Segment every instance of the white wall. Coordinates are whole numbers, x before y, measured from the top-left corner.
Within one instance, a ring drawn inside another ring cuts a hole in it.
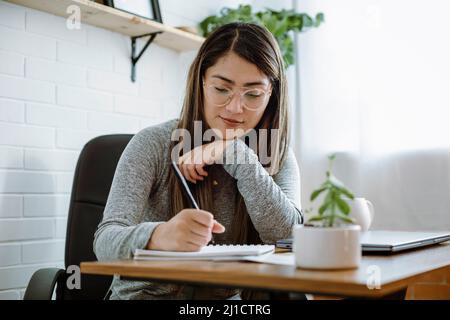
[[[63,266],[63,260],[66,219],[74,169],[80,150],[87,141],[98,135],[112,133],[135,133],[142,128],[177,116],[180,111],[187,69],[195,53],[178,54],[174,51],[152,44],[138,63],[136,84],[130,81],[130,38],[102,29],[83,24],[81,30],[69,31],[65,26],[65,19],[38,11],[0,1],[0,299],[20,299],[31,275],[36,269],[47,266]],[[191,2],[172,0],[159,1],[164,22],[172,26],[194,25],[208,15],[216,13],[223,6],[234,6],[245,1],[217,1],[197,0],[194,7]]]

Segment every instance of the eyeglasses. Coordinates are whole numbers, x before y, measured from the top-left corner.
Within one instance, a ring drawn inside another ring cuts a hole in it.
[[[232,100],[237,91],[224,87],[223,85],[211,83],[212,84],[207,84],[203,80],[203,85],[205,89],[205,93],[206,97],[210,102],[218,107],[222,107],[228,105]],[[240,96],[240,100],[243,101],[243,106],[249,110],[255,111],[265,106],[266,101],[266,97],[271,95],[271,90],[265,90],[258,88],[242,88],[239,91]]]

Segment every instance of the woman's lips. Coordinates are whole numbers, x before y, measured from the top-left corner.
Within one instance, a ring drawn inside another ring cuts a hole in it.
[[[223,121],[226,125],[233,127],[236,127],[242,124],[244,122],[240,122],[230,119],[224,118],[219,116]]]

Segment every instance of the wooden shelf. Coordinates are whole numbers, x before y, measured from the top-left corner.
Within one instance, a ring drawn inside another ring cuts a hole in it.
[[[66,11],[68,6],[73,5],[79,6],[81,11],[81,22],[103,28],[129,36],[138,36],[154,32],[162,31],[162,33],[157,35],[154,42],[162,46],[178,51],[184,51],[195,50],[199,48],[204,40],[204,38],[157,22],[146,19],[88,0],[7,0],[9,2],[35,9],[64,17],[70,16]]]

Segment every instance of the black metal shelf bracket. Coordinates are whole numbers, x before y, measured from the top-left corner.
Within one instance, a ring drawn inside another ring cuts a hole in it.
[[[152,42],[155,39],[156,35],[162,33],[162,31],[157,31],[159,32],[155,32],[142,35],[138,36],[131,37],[131,50],[132,48],[131,57],[131,64],[132,62],[131,71],[131,78],[132,82],[136,82],[136,65],[139,60],[148,47]],[[136,40],[143,37],[148,37],[149,35],[150,37],[145,45],[140,52],[136,56]]]

